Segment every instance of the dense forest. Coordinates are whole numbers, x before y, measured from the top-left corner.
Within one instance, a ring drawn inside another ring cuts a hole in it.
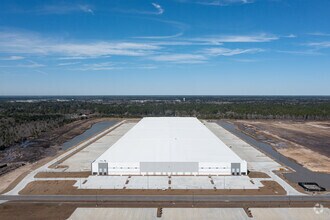
[[[93,96],[85,97],[0,97],[0,149],[10,145],[14,143],[21,142],[28,138],[37,137],[42,133],[64,125],[70,122],[88,117],[127,117],[131,118],[135,117],[154,116],[192,116],[204,119],[274,119],[297,120],[326,120],[330,119],[330,97],[264,97],[260,96],[252,97],[226,96],[155,96],[151,97],[137,96],[104,96],[97,97]]]

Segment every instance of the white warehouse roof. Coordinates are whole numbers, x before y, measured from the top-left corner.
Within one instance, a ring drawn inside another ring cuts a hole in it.
[[[189,117],[148,117],[141,120],[111,147],[100,156],[95,162],[125,163],[130,162],[209,162],[214,163],[220,162],[239,163],[243,161],[203,124],[197,118]]]

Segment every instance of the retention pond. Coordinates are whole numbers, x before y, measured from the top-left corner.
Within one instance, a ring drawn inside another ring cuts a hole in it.
[[[87,130],[83,133],[67,141],[62,145],[62,149],[65,150],[66,150],[74,146],[75,146],[81,142],[86,140],[103,131],[113,126],[119,122],[116,120],[108,120],[110,121],[105,121],[96,123],[92,125],[92,127]]]

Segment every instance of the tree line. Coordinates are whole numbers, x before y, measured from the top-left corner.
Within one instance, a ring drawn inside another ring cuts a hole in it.
[[[115,101],[111,100],[100,101],[90,100],[75,100],[63,102],[49,101],[31,102],[16,102],[0,101],[0,149],[18,142],[22,142],[28,138],[37,137],[42,133],[62,126],[75,120],[79,120],[81,115],[87,115],[90,117],[125,117],[131,118],[135,117],[156,116],[188,116],[197,117],[203,119],[273,119],[296,120],[330,120],[330,100],[310,99],[296,100],[298,99],[261,99],[263,98],[252,99],[242,98],[241,100],[236,97],[232,100],[226,97],[226,99],[204,98],[199,97],[195,99],[188,99],[185,102],[174,99],[149,100],[137,101],[133,99]]]

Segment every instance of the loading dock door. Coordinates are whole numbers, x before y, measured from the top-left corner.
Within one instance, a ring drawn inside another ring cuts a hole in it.
[[[240,169],[240,163],[231,163],[232,176],[233,175],[240,175],[241,174]]]
[[[98,163],[99,173],[99,175],[107,175],[108,173],[108,163]]]

